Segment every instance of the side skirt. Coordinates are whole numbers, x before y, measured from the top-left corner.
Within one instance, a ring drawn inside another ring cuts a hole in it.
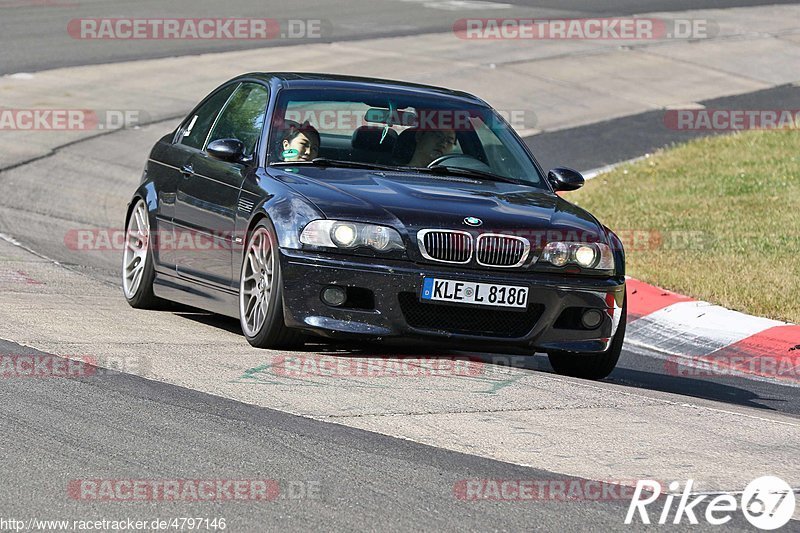
[[[204,285],[161,273],[156,273],[153,286],[154,293],[157,297],[233,318],[239,319],[238,297],[237,293],[221,290]]]

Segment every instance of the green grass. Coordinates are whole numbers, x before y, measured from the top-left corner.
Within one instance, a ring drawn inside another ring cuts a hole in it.
[[[587,209],[613,230],[621,234],[626,245],[627,275],[687,295],[751,314],[800,323],[800,131],[783,131],[756,131],[698,140],[659,152],[645,160],[624,166],[588,182],[582,190],[563,195],[566,199]],[[641,233],[631,240],[631,231],[654,232],[651,237],[662,236],[647,241]]]

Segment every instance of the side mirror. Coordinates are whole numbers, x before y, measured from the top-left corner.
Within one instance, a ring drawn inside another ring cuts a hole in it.
[[[212,157],[225,161],[232,162],[241,162],[243,158],[245,149],[244,145],[241,141],[234,139],[219,139],[208,144],[207,151]]]
[[[553,187],[555,191],[570,191],[579,189],[584,185],[585,181],[584,177],[578,172],[572,169],[561,167],[549,171],[548,176],[548,180]]]

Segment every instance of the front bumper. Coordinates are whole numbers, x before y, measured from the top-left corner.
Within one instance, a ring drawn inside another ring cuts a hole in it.
[[[406,261],[383,261],[378,264],[376,259],[322,254],[282,249],[279,253],[283,279],[284,312],[287,325],[331,338],[407,338],[446,342],[448,347],[490,350],[515,347],[541,352],[555,350],[586,353],[607,351],[621,319],[625,282],[623,277],[598,278],[561,276],[548,274],[494,270],[466,270],[439,265],[419,264]],[[455,304],[421,303],[419,299],[424,277],[523,286],[529,287],[528,309],[521,312]],[[372,292],[375,306],[360,309],[328,306],[321,299],[322,290],[329,285],[353,287]],[[595,330],[565,327],[562,313],[569,308],[597,309],[603,311],[603,320]]]

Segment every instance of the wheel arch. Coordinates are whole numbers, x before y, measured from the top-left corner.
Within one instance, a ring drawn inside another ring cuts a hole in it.
[[[240,194],[240,199],[245,196],[257,201],[249,216],[238,216],[235,225],[235,249],[232,256],[233,285],[238,286],[247,245],[255,227],[261,220],[268,219],[274,229],[278,248],[297,249],[301,248],[300,233],[310,221],[326,218],[322,210],[304,196],[280,181],[271,178],[265,173],[260,179],[259,186],[254,189],[243,188]]]
[[[602,226],[607,236],[610,247],[611,246],[615,264],[615,271],[618,276],[625,276],[626,267],[625,262],[625,255],[624,246],[621,240],[611,229],[606,226]]]
[[[294,249],[300,248],[300,232],[310,221],[327,218],[315,206],[300,196],[291,194],[283,197],[271,197],[266,199],[254,209],[253,213],[247,222],[242,239],[242,249],[238,258],[240,262],[244,253],[244,249],[255,226],[263,219],[268,219],[275,230],[275,236],[279,247]]]
[[[147,207],[151,219],[150,224],[153,229],[158,205],[158,198],[155,186],[152,182],[146,182],[141,185],[134,193],[127,207],[125,219],[125,227],[126,227],[134,207],[139,200],[143,200]]]

